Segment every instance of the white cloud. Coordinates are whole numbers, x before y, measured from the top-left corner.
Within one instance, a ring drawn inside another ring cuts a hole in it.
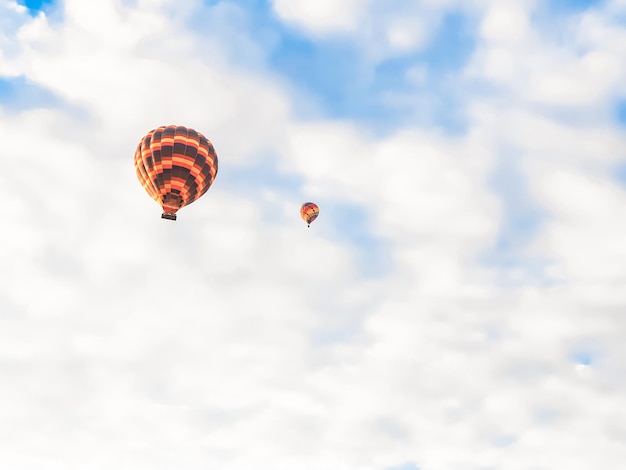
[[[28,16],[27,9],[23,6],[16,3],[10,0],[2,0],[0,3],[0,75],[5,76],[14,76],[20,74],[11,65],[11,60],[17,52],[18,48],[14,41],[14,36],[21,23],[25,21]]]
[[[512,2],[506,4],[494,3],[487,12],[481,28],[483,42],[479,48],[468,70],[471,76],[481,76],[511,89],[514,95],[535,103],[568,107],[594,107],[603,106],[618,93],[624,93],[622,84],[626,75],[626,68],[620,58],[623,54],[624,28],[614,23],[611,13],[592,11],[559,21],[557,30],[554,23],[531,22],[532,15],[538,16],[539,12],[533,10],[533,3]]]
[[[583,282],[582,293],[589,287],[599,303],[620,304],[623,300],[616,287],[626,278],[626,272],[621,261],[626,254],[622,241],[622,235],[626,229],[623,223],[626,206],[626,195],[624,191],[599,176],[591,176],[578,172],[558,170],[545,172],[536,183],[546,208],[559,216],[552,221],[541,246],[543,252],[548,253],[558,261],[554,267],[554,275],[575,282]]]
[[[563,64],[558,70],[554,68],[549,72],[536,72],[530,82],[530,97],[538,102],[574,106],[587,105],[601,102],[605,99],[607,92],[615,89],[615,84],[619,83],[625,72],[624,68],[616,56],[605,52],[590,52],[571,64]]]
[[[522,44],[529,39],[530,32],[529,19],[530,8],[533,2],[527,2],[513,1],[511,2],[492,2],[482,21],[481,28],[481,33],[484,38],[489,41],[511,45]]]
[[[358,30],[363,13],[367,9],[369,0],[322,0],[314,2],[306,0],[272,0],[273,9],[281,19],[287,22],[303,28],[314,35],[353,32]]]
[[[393,49],[410,51],[414,49],[418,49],[425,41],[425,37],[424,26],[410,19],[395,19],[389,24],[387,32],[387,41]]]

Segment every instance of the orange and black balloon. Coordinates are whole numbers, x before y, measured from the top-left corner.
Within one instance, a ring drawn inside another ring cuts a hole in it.
[[[151,131],[142,138],[135,151],[134,160],[137,177],[148,194],[163,207],[162,219],[176,220],[176,212],[181,208],[190,204],[202,196],[210,187],[214,181],[218,170],[218,158],[212,143],[202,134],[193,129],[180,126],[169,125],[160,127]]]
[[[300,211],[300,215],[302,219],[306,222],[308,226],[318,217],[319,213],[319,207],[315,203],[311,202],[307,202],[301,205]]]

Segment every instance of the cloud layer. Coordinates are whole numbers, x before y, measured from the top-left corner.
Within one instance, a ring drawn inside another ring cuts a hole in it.
[[[123,469],[484,470],[621,469],[626,458],[626,375],[624,346],[626,194],[617,174],[625,159],[626,138],[616,110],[625,97],[625,3],[615,0],[568,11],[531,1],[361,2],[204,2],[197,0],[65,0],[34,16],[11,0],[0,0],[0,81],[13,91],[0,95],[5,227],[0,237],[0,467],[15,469]],[[180,212],[176,223],[159,219],[160,209],[143,191],[134,174],[132,156],[139,139],[152,128],[172,123],[194,127],[212,139],[221,162],[216,182],[203,198]],[[325,52],[348,45],[345,60],[367,72],[355,97],[382,114],[364,123],[362,109],[346,107],[339,117],[328,105],[326,91],[275,66],[277,56],[294,53],[297,38]],[[445,49],[449,17],[461,18],[472,37],[462,61],[442,67],[437,51]],[[309,228],[297,217],[299,205],[308,199],[319,203],[321,215]],[[432,116],[446,108],[462,127]],[[392,63],[398,76],[379,73]]]

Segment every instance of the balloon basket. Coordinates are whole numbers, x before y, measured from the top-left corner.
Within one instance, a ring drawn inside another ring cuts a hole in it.
[[[177,218],[176,214],[163,213],[161,217],[161,218],[170,220],[174,220],[174,222]]]

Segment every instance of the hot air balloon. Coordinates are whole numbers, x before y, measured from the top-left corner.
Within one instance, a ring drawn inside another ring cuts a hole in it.
[[[142,138],[135,151],[134,160],[137,177],[148,194],[163,207],[162,219],[176,220],[176,212],[181,208],[190,204],[202,196],[209,188],[215,179],[218,169],[218,158],[212,144],[205,136],[193,129],[180,126],[169,125],[160,127],[151,131]]]
[[[311,202],[307,202],[301,205],[300,211],[300,215],[302,219],[306,222],[308,227],[318,216],[319,214],[319,207],[315,203]]]

